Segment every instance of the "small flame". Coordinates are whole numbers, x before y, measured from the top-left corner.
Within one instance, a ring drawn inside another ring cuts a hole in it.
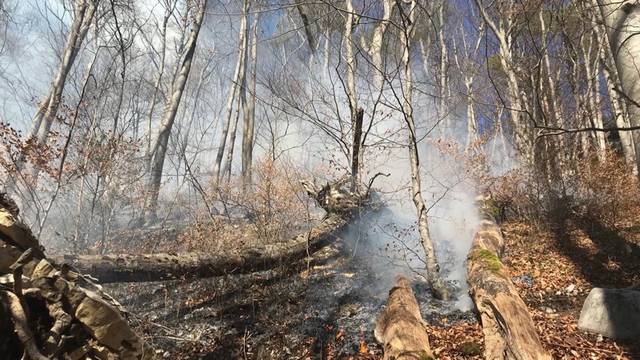
[[[359,348],[358,352],[361,354],[368,354],[369,352],[369,350],[367,344],[365,340],[364,331],[365,330],[361,328],[360,335],[360,339]]]
[[[365,341],[360,341],[359,348],[358,352],[361,354],[368,354],[369,352],[369,350]]]

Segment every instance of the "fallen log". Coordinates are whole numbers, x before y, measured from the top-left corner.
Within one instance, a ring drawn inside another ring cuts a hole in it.
[[[521,298],[508,273],[500,259],[505,247],[505,242],[500,229],[494,219],[487,211],[483,211],[484,219],[475,235],[467,261],[467,271],[470,293],[475,304],[483,327],[485,351],[483,356],[487,359],[542,360],[552,358],[542,345],[537,334],[533,321],[524,302]]]
[[[399,276],[394,287],[390,290],[387,305],[377,319],[374,334],[377,341],[383,345],[384,353],[384,360],[426,360],[435,359],[430,348],[424,320],[422,318],[418,304],[411,287],[409,280],[404,277]]]
[[[68,264],[78,271],[96,278],[102,283],[125,282],[140,282],[190,278],[199,278],[255,272],[269,269],[298,260],[302,259],[327,245],[337,238],[337,234],[349,224],[351,216],[343,214],[329,214],[323,221],[309,230],[286,242],[271,244],[249,248],[233,249],[215,254],[199,252],[193,252],[176,254],[166,253],[136,255],[132,254],[108,255],[66,255],[53,257],[54,262]]]

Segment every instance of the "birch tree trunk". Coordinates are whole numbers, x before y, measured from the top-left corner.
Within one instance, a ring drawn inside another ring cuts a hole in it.
[[[151,161],[149,180],[149,190],[146,209],[146,215],[148,219],[153,220],[156,218],[157,205],[165,158],[169,139],[184,90],[190,71],[196,47],[198,37],[204,17],[207,0],[201,0],[195,3],[198,7],[193,11],[197,11],[186,46],[186,52],[181,62],[176,63],[179,72],[173,84],[172,89],[171,96],[166,103],[163,118],[157,138],[153,147]]]
[[[239,35],[239,47],[238,58],[235,69],[227,100],[225,117],[223,121],[220,137],[213,170],[214,179],[214,183],[218,184],[220,180],[220,172],[226,146],[226,144],[233,112],[233,103],[235,99],[239,94],[240,78],[244,71],[246,55],[247,41],[247,31],[248,0],[245,0],[240,26]]]
[[[220,178],[228,183],[230,180],[231,174],[231,170],[235,148],[235,143],[237,132],[237,128],[239,120],[241,110],[246,111],[243,106],[243,102],[246,102],[246,97],[245,86],[246,82],[243,78],[242,86],[240,88],[240,93],[242,95],[238,98],[235,115],[230,131],[228,145],[227,154]]]
[[[521,92],[515,67],[513,61],[513,53],[511,47],[511,33],[513,24],[509,14],[501,15],[505,18],[500,18],[498,23],[491,19],[486,11],[485,6],[481,0],[474,0],[486,25],[497,38],[499,46],[499,58],[501,67],[507,78],[508,108],[513,124],[515,136],[515,146],[522,152],[525,163],[531,165],[534,163],[533,138],[522,113],[525,109],[523,97],[524,96]]]
[[[369,48],[369,54],[371,58],[375,74],[376,87],[382,91],[384,83],[385,72],[382,55],[382,51],[384,36],[388,28],[393,10],[395,4],[390,0],[383,0],[383,16],[373,31],[372,39]]]
[[[445,127],[441,133],[446,134],[449,132],[453,133],[451,126],[450,119],[448,115],[447,102],[449,93],[448,88],[449,84],[448,73],[448,65],[449,57],[446,39],[445,38],[445,8],[447,1],[442,1],[438,10],[438,20],[439,24],[438,31],[438,36],[440,51],[439,76],[438,101],[438,105],[437,109],[438,113],[438,121],[444,120]]]
[[[593,36],[589,33],[588,38],[588,46],[582,46],[581,51],[584,58],[585,74],[585,80],[587,84],[587,109],[589,109],[589,119],[592,127],[602,128],[604,127],[600,105],[598,99],[599,89],[597,88],[598,84],[599,71],[597,66],[598,62],[598,49],[599,45]],[[604,132],[593,131],[592,134],[596,144],[598,158],[603,160],[605,156],[606,146],[606,140]]]
[[[594,27],[598,39],[602,44],[599,49],[599,55],[603,73],[606,83],[608,95],[616,126],[621,128],[630,126],[625,102],[615,90],[619,85],[618,76],[611,53],[608,37],[602,29],[602,23],[601,22]],[[622,151],[627,164],[631,165],[634,173],[638,174],[638,169],[635,163],[635,159],[636,155],[633,138],[631,132],[620,131],[619,134]]]
[[[478,124],[476,116],[475,106],[473,96],[473,85],[475,78],[476,71],[470,61],[477,56],[484,33],[484,26],[480,26],[475,44],[472,49],[468,48],[465,30],[461,29],[462,49],[458,48],[455,37],[453,43],[453,54],[455,63],[458,69],[463,75],[463,83],[465,88],[467,121],[467,132],[466,147],[468,148],[478,140]]]
[[[420,161],[418,149],[418,137],[416,133],[416,129],[413,111],[412,100],[413,81],[411,57],[411,42],[415,33],[415,19],[416,5],[415,0],[411,1],[408,19],[403,16],[404,28],[404,33],[400,35],[403,46],[402,62],[404,75],[403,90],[403,102],[402,106],[404,121],[406,122],[409,138],[409,152],[411,172],[411,184],[412,200],[416,209],[418,221],[418,229],[420,237],[420,241],[425,253],[425,258],[427,277],[429,283],[435,296],[440,299],[449,299],[449,294],[440,276],[439,269],[435,253],[435,248],[429,232],[428,223],[427,208],[424,200],[422,196],[422,191],[420,169]]]
[[[628,118],[630,126],[640,126],[640,67],[637,57],[640,52],[640,38],[638,34],[640,30],[640,4],[636,1],[624,0],[626,1],[602,0],[600,4],[600,9],[608,34],[612,55],[619,77],[621,88],[614,88],[615,91],[623,95],[628,105]],[[640,159],[637,155],[640,151],[640,132],[634,131],[632,135],[635,152],[635,161],[636,167],[640,167]]]

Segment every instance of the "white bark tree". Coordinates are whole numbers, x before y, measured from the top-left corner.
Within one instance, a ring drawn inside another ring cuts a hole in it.
[[[418,219],[418,229],[420,237],[420,241],[425,253],[426,277],[436,298],[448,299],[449,293],[441,278],[433,241],[430,235],[428,221],[427,207],[422,194],[422,188],[419,151],[418,150],[418,137],[414,118],[413,99],[412,95],[414,86],[411,56],[411,47],[415,33],[416,1],[412,0],[409,5],[409,9],[402,12],[402,19],[403,29],[400,35],[402,46],[402,67],[403,72],[402,95],[397,97],[402,103],[402,115],[407,127],[408,137],[409,158],[411,170],[411,195],[416,211]]]
[[[221,179],[222,162],[227,144],[227,139],[233,115],[233,105],[234,101],[239,95],[242,82],[241,78],[245,72],[247,54],[248,30],[247,26],[249,5],[249,0],[245,0],[243,8],[243,14],[241,18],[239,33],[238,60],[237,60],[231,85],[229,91],[226,104],[225,117],[223,121],[213,170],[214,182],[217,186]]]
[[[621,87],[612,89],[620,94],[626,100],[630,126],[640,126],[640,61],[638,57],[640,50],[640,14],[640,2],[629,0],[621,1],[599,0],[600,9],[608,34],[611,48],[611,52],[618,74]],[[635,159],[636,167],[640,168],[640,131],[633,131],[633,142],[635,150]]]

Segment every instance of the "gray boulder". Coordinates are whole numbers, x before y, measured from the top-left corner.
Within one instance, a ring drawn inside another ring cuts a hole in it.
[[[640,291],[632,289],[615,289],[593,288],[586,299],[581,312],[578,327],[585,331],[601,334],[604,336],[616,339],[626,339],[640,337]]]

